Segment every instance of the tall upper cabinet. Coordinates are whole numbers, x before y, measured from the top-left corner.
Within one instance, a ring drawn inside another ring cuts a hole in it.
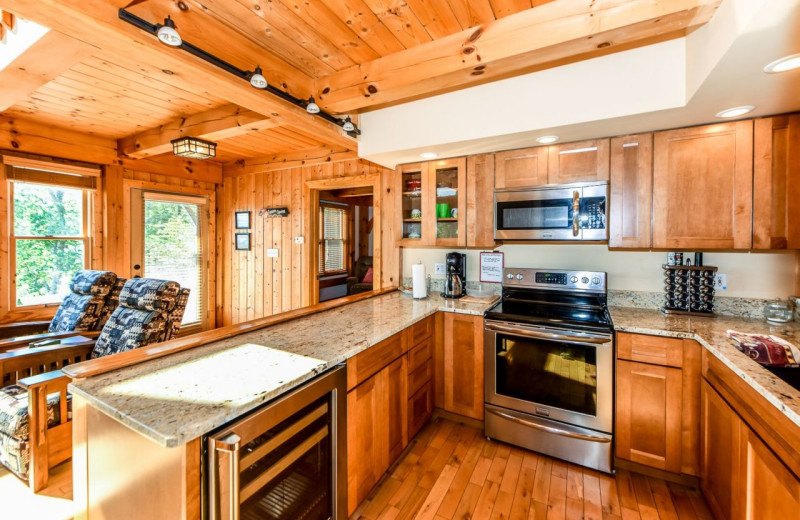
[[[595,139],[550,146],[545,146],[499,152],[495,154],[495,189],[510,189],[546,185],[609,180],[609,139]]]
[[[800,114],[792,114],[754,120],[754,185],[753,208],[753,249],[800,249],[800,226],[798,222],[800,206],[800,178],[797,174],[800,170]]]
[[[653,193],[652,178],[652,133],[612,138],[610,146],[610,187],[609,248],[648,248],[652,246],[651,227],[652,197]]]
[[[653,229],[653,247],[665,249],[749,249],[752,243],[753,143],[753,121],[739,121],[729,123],[665,131],[654,134],[653,190],[654,194]]]

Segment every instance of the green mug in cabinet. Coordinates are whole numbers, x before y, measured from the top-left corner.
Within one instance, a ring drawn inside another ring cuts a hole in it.
[[[450,218],[450,205],[446,203],[436,203],[436,212],[437,218]]]

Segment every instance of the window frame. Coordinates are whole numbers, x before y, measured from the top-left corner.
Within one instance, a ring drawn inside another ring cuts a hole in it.
[[[347,275],[350,270],[349,239],[350,239],[348,231],[350,214],[350,206],[346,204],[336,203],[321,200],[319,203],[318,230],[319,228],[317,278],[320,279],[325,277]],[[322,268],[324,263],[325,255],[325,244],[327,240],[324,237],[324,212],[325,208],[340,210],[343,214],[342,239],[327,239],[330,240],[341,240],[343,244],[343,268],[336,270],[326,270]]]
[[[9,248],[9,288],[10,292],[9,311],[31,311],[59,307],[64,299],[46,303],[30,305],[17,305],[17,241],[22,240],[42,240],[79,241],[83,243],[83,252],[84,256],[83,269],[91,269],[93,238],[92,233],[93,193],[94,189],[55,181],[48,182],[14,178],[8,178],[8,196]],[[82,229],[82,236],[16,236],[15,231],[15,209],[14,204],[16,183],[21,183],[80,190],[82,192],[83,212],[81,221]],[[8,165],[9,170],[14,167]],[[60,173],[53,169],[56,174]]]

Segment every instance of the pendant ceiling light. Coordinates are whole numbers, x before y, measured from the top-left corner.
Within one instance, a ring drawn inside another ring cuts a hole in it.
[[[177,47],[181,46],[182,40],[172,19],[168,16],[164,21],[164,24],[159,27],[157,31],[157,38],[163,43],[170,46]]]
[[[263,75],[263,72],[260,66],[256,66],[256,67],[250,78],[250,82],[253,87],[261,89],[265,89],[268,84],[266,79]]]
[[[182,157],[203,160],[215,157],[216,151],[217,143],[212,142],[193,137],[183,137],[171,141],[174,155]]]
[[[306,107],[307,112],[311,114],[316,114],[320,112],[320,108],[315,102],[315,100],[313,96],[311,96],[308,101],[308,103]]]

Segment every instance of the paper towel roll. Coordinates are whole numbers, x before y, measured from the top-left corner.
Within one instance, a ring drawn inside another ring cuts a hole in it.
[[[423,298],[427,297],[427,291],[425,267],[422,263],[412,265],[412,292],[413,298]]]

